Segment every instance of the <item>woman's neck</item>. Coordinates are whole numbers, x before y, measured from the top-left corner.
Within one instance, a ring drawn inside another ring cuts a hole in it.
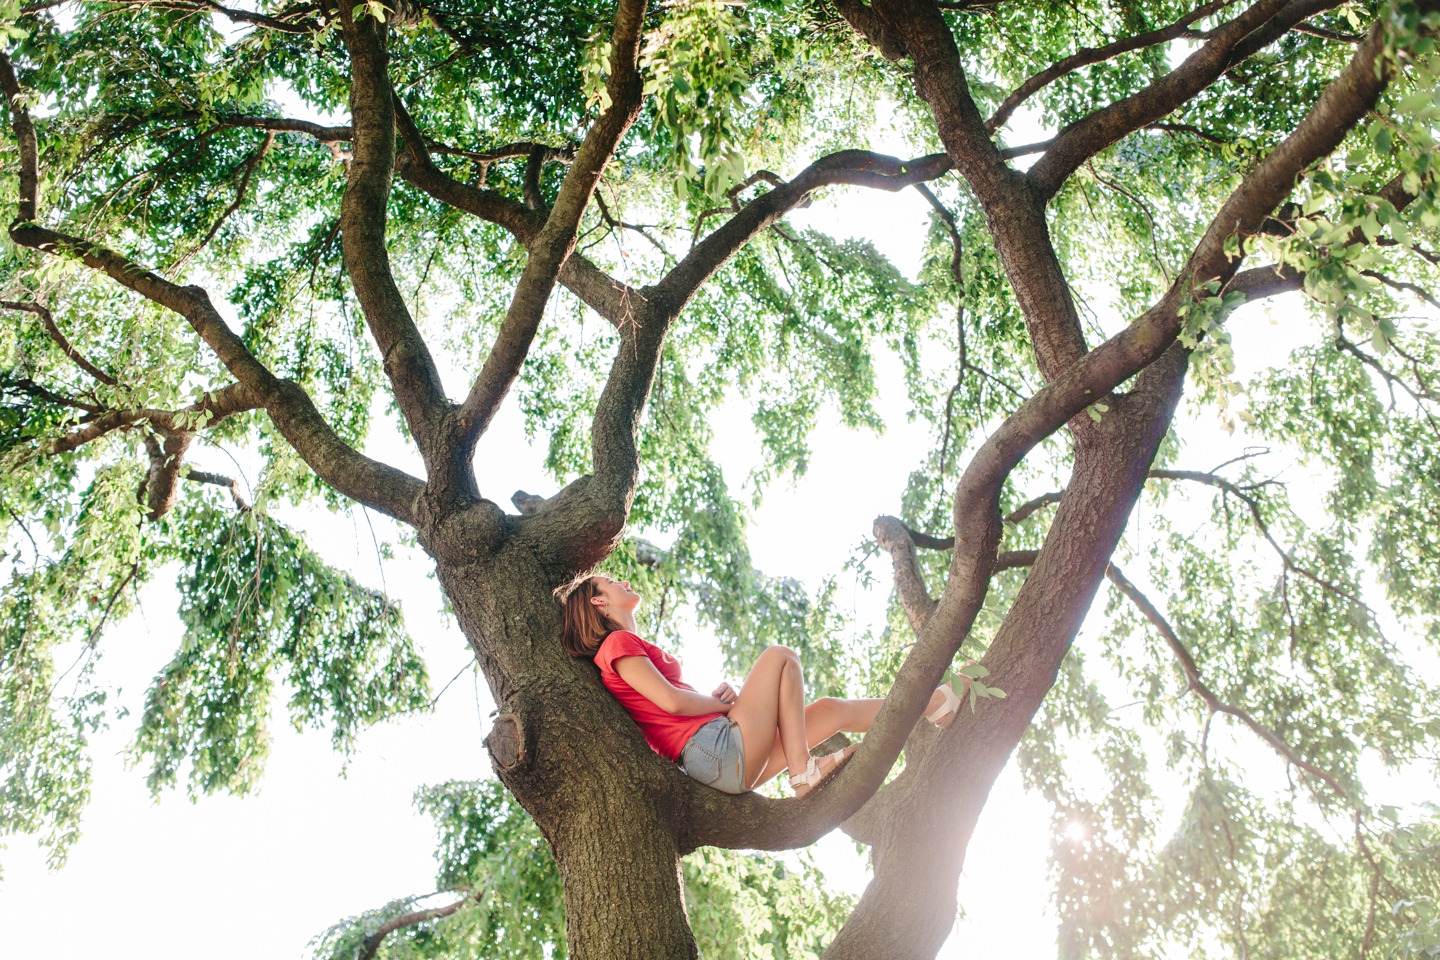
[[[638,633],[634,612],[630,611],[618,611],[614,614],[608,615],[611,620],[620,625],[621,628],[632,633]]]

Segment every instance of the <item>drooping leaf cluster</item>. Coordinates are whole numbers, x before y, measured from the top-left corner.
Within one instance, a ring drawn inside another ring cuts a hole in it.
[[[270,738],[267,728],[275,684],[282,681],[290,693],[286,708],[295,726],[329,726],[335,747],[347,750],[360,730],[394,714],[419,710],[429,705],[427,670],[405,629],[398,605],[323,562],[297,535],[266,515],[252,511],[219,516],[203,507],[177,519],[180,615],[187,631],[174,658],[160,670],[148,692],[134,750],[152,768],[147,779],[153,791],[173,785],[182,766],[188,762],[191,792],[245,792],[259,782]]]

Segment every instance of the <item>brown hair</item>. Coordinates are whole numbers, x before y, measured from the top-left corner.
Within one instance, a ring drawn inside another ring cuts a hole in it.
[[[603,613],[590,600],[599,594],[597,576],[590,576],[573,585],[563,597],[564,619],[562,643],[567,652],[576,657],[594,657],[602,643],[610,633],[624,628],[617,622]]]

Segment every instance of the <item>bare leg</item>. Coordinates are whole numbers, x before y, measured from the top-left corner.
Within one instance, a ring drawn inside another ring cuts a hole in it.
[[[869,729],[883,702],[884,698],[854,699],[822,698],[805,707],[804,713],[806,729],[807,752],[837,732],[862,733]],[[752,789],[791,767],[777,732],[767,763],[757,779],[748,784]],[[944,702],[943,694],[937,689],[923,713],[929,715]],[[746,752],[747,762],[747,778],[751,771],[749,745],[747,740]]]
[[[745,774],[747,785],[753,785],[766,768],[771,754],[778,744],[783,756],[803,770],[809,757],[807,738],[803,676],[798,656],[792,649],[773,645],[763,652],[749,674],[728,716],[739,725],[745,750],[746,764]]]

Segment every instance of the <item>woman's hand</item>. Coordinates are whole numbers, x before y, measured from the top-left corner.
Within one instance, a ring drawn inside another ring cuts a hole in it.
[[[713,691],[712,696],[720,700],[727,708],[735,703],[738,696],[737,692],[728,682],[723,682]]]

